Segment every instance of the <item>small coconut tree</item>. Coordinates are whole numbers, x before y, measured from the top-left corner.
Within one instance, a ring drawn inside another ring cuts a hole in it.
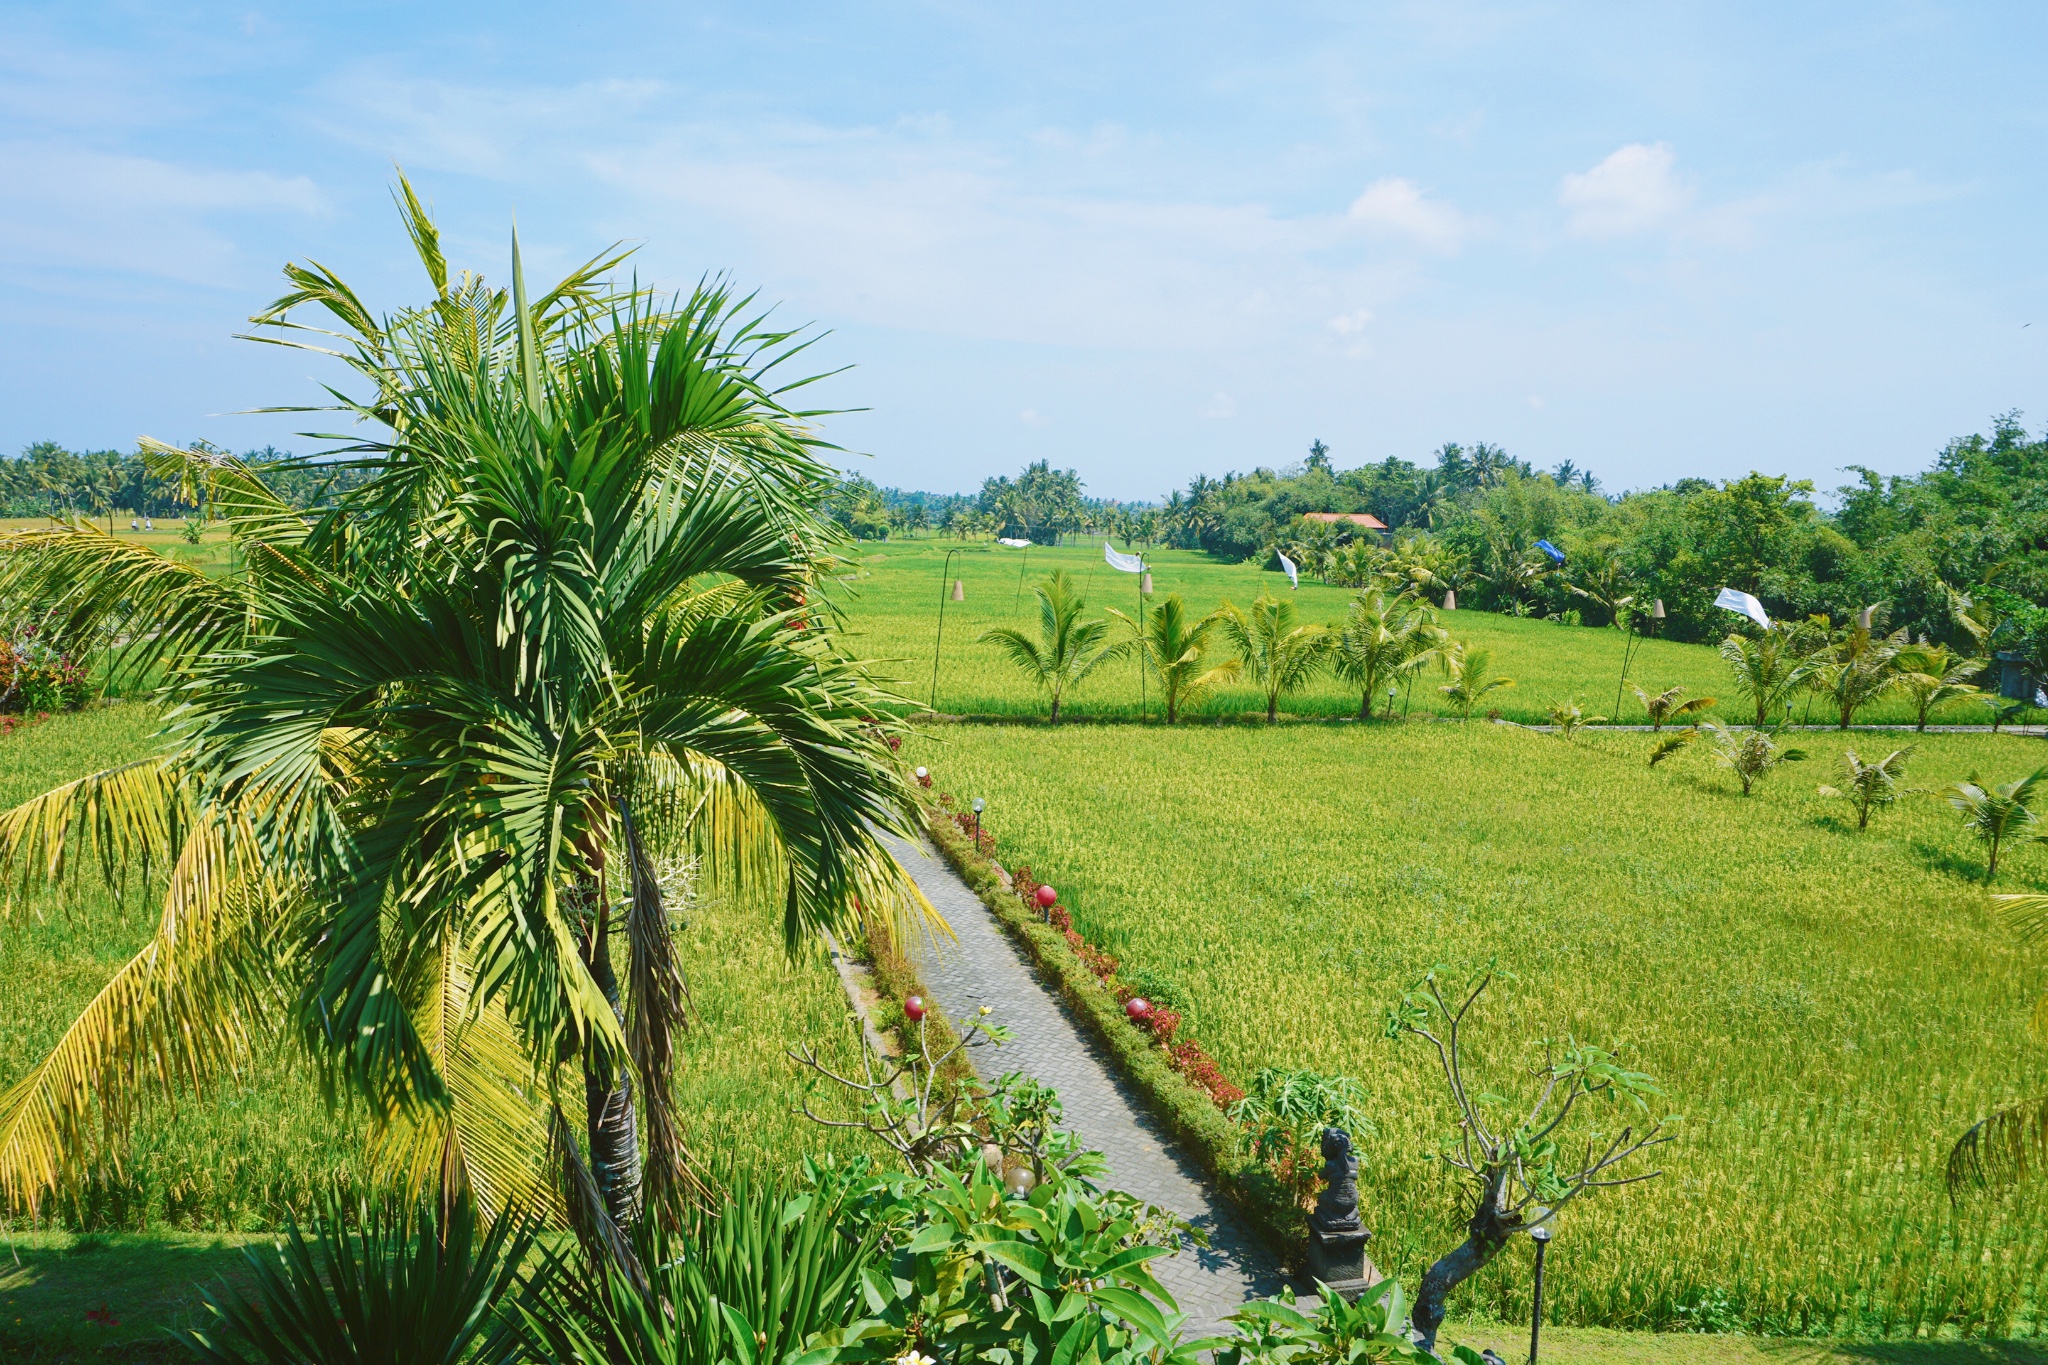
[[[1712,708],[1718,700],[1712,696],[1703,696],[1681,701],[1688,688],[1678,684],[1654,696],[1647,694],[1639,687],[1632,687],[1650,722],[1653,732],[1660,732],[1667,723],[1698,715]]]
[[[1434,623],[1435,612],[1405,592],[1392,596],[1374,588],[1359,594],[1336,638],[1332,654],[1335,674],[1361,690],[1360,720],[1371,720],[1374,696],[1420,669],[1438,648],[1443,633]]]
[[[1480,702],[1493,692],[1515,686],[1514,679],[1491,676],[1490,653],[1482,648],[1469,650],[1453,644],[1439,654],[1450,681],[1438,689],[1459,712],[1462,720],[1468,721],[1472,712]]]
[[[980,641],[997,645],[1050,701],[1050,721],[1057,724],[1064,695],[1082,683],[1094,670],[1122,652],[1109,641],[1110,624],[1106,619],[1081,620],[1086,603],[1062,569],[1034,589],[1039,605],[1039,638],[1035,640],[1018,630],[1006,627],[987,630]]]
[[[1904,778],[1906,761],[1914,751],[1911,745],[1894,751],[1877,763],[1865,763],[1853,749],[1844,751],[1842,764],[1843,782],[1840,788],[1823,784],[1817,790],[1821,796],[1849,801],[1857,810],[1859,831],[1866,829],[1871,813],[1888,808],[1909,792],[1899,785]]]
[[[1711,724],[1701,727],[1712,738],[1714,760],[1737,777],[1743,797],[1752,796],[1754,785],[1782,764],[1803,761],[1807,756],[1803,749],[1779,746],[1765,729],[1755,728],[1736,734],[1720,726]]]
[[[1210,666],[1208,653],[1220,619],[1217,612],[1194,620],[1180,596],[1171,594],[1138,620],[1112,608],[1109,612],[1131,631],[1130,644],[1139,649],[1160,680],[1167,725],[1176,723],[1181,711],[1217,685],[1238,676],[1238,667],[1233,660]]]
[[[1837,714],[1838,729],[1849,730],[1857,711],[1896,688],[1901,681],[1895,662],[1900,651],[1908,646],[1907,633],[1902,629],[1887,637],[1878,637],[1860,621],[1835,634],[1827,646],[1814,655],[1807,674],[1809,684],[1817,694],[1827,697]]]
[[[1915,708],[1917,731],[1925,732],[1932,711],[1948,703],[1964,699],[1981,700],[1987,695],[1971,681],[1985,670],[1988,660],[1960,657],[1946,646],[1921,644],[1902,649],[1896,659],[1898,689],[1910,698]]]
[[[1758,637],[1729,635],[1718,650],[1733,674],[1737,692],[1754,707],[1755,723],[1759,728],[1770,723],[1771,715],[1790,691],[1808,678],[1819,662],[1800,652],[1800,642],[1794,628],[1781,621]]]
[[[1515,1101],[1481,1087],[1474,1062],[1463,1046],[1472,1010],[1498,974],[1491,964],[1464,986],[1445,991],[1442,966],[1421,977],[1385,1016],[1383,1031],[1392,1041],[1418,1040],[1433,1047],[1454,1105],[1456,1124],[1439,1149],[1439,1160],[1462,1177],[1471,1201],[1465,1239],[1424,1271],[1411,1318],[1422,1348],[1432,1352],[1453,1291],[1497,1257],[1515,1235],[1555,1221],[1565,1208],[1589,1192],[1653,1179],[1661,1171],[1627,1171],[1635,1157],[1674,1138],[1672,1117],[1651,1117],[1650,1102],[1664,1094],[1653,1077],[1623,1067],[1616,1051],[1565,1038],[1540,1041],[1533,1093]],[[1582,1131],[1581,1117],[1597,1113],[1598,1130]]]
[[[1987,846],[1986,883],[1995,878],[1999,855],[2003,844],[2039,822],[2039,816],[2032,804],[2042,793],[2042,781],[2048,777],[2048,768],[2042,768],[2016,781],[1989,788],[1984,787],[1974,775],[1967,781],[1952,785],[1947,793],[1950,804],[1962,815],[1964,827]]]
[[[1279,697],[1303,687],[1324,668],[1336,638],[1326,626],[1301,622],[1293,599],[1276,599],[1263,592],[1247,611],[1227,602],[1219,609],[1221,633],[1236,653],[1236,666],[1243,675],[1261,687],[1265,693],[1267,722],[1275,722]]]
[[[1946,1162],[1946,1180],[1952,1199],[1969,1187],[1997,1187],[2035,1178],[2048,1166],[2048,1096],[2036,1095],[1995,1110],[1966,1131],[1953,1146]],[[2029,893],[1992,896],[2001,909],[2001,918],[2023,946],[2037,946],[2048,934],[2048,895]],[[2037,999],[2032,1012],[2031,1031],[2038,1037],[2048,1033],[2048,993]]]

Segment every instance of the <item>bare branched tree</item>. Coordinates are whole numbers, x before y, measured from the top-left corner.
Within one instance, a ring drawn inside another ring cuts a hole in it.
[[[1643,1151],[1673,1140],[1674,1115],[1650,1119],[1648,1100],[1664,1093],[1651,1076],[1623,1068],[1613,1051],[1566,1038],[1541,1040],[1542,1061],[1531,1069],[1536,1095],[1509,1129],[1487,1114],[1507,1104],[1499,1095],[1474,1090],[1463,1046],[1471,1011],[1499,973],[1491,963],[1462,988],[1445,995],[1441,966],[1421,978],[1386,1015],[1384,1029],[1389,1039],[1417,1038],[1434,1047],[1458,1118],[1438,1157],[1471,1179],[1475,1197],[1464,1242],[1432,1264],[1421,1279],[1412,1319],[1422,1348],[1432,1351],[1453,1290],[1492,1261],[1515,1235],[1553,1221],[1566,1205],[1588,1192],[1652,1179],[1662,1171],[1623,1173],[1623,1168]],[[1575,1129],[1574,1116],[1596,1107],[1640,1116],[1616,1129]]]

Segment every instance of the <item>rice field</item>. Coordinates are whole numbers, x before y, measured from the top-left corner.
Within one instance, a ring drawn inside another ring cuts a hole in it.
[[[1698,747],[1652,771],[1646,734],[1559,736],[1475,725],[1205,727],[930,725],[905,745],[906,760],[929,765],[941,790],[986,800],[1001,859],[1055,885],[1082,932],[1125,964],[1171,981],[1189,1003],[1194,1034],[1240,1084],[1263,1065],[1345,1072],[1365,1083],[1377,1129],[1359,1138],[1362,1202],[1378,1264],[1407,1281],[1461,1237],[1460,1189],[1427,1157],[1448,1127],[1448,1106],[1431,1057],[1382,1040],[1381,1013],[1421,971],[1496,958],[1512,974],[1481,1006],[1485,1083],[1519,1094],[1533,1039],[1561,1034],[1626,1043],[1631,1064],[1662,1079],[1684,1124],[1657,1181],[1592,1197],[1567,1211],[1549,1255],[1551,1320],[1588,1326],[1799,1334],[2028,1336],[2046,1331],[2040,1301],[2048,1266],[2048,1185],[1949,1204],[1940,1171],[1953,1138],[1993,1106],[2048,1091],[2048,1052],[2025,1027],[2048,972],[1997,923],[1980,881],[1982,860],[1943,801],[1916,797],[1857,834],[1852,813],[1815,795],[1844,745],[1833,733],[1804,736],[1814,761],[1775,773],[1746,801]],[[2042,741],[2006,736],[1925,736],[1909,774],[1913,787],[1936,788],[1972,773],[2005,781],[2048,761]],[[1519,1244],[1467,1287],[1454,1314],[1526,1321],[1531,1248]],[[2000,889],[2048,889],[2048,850],[2027,845],[2000,868]],[[1847,740],[1874,758],[1908,736],[1857,735]]]
[[[137,1126],[119,1159],[97,1163],[50,1211],[45,1223],[77,1230],[230,1232],[277,1227],[328,1189],[353,1186],[365,1177],[361,1115],[329,1110],[294,1048],[280,1044],[236,1081],[154,1111]],[[842,1061],[854,1055],[846,998],[822,951],[792,962],[782,952],[778,914],[709,903],[693,911],[679,951],[693,988],[693,1026],[681,1043],[678,1085],[692,1148],[710,1170],[788,1170],[802,1152],[849,1149],[849,1140],[793,1113],[798,1077],[783,1051],[801,1037],[843,1041]],[[116,969],[147,938],[156,910],[149,888],[137,883],[119,898],[88,882],[65,905],[47,897],[12,901],[0,926],[0,1091],[21,1076]],[[146,752],[155,721],[148,706],[127,703],[53,718],[0,740],[0,809],[78,775]]]
[[[1013,718],[1044,716],[1046,705],[1016,668],[978,638],[990,627],[1014,626],[1036,636],[1038,610],[1031,586],[1059,567],[1083,584],[1091,618],[1111,607],[1135,615],[1139,580],[1105,565],[1099,544],[1020,550],[977,541],[914,540],[863,546],[858,568],[829,586],[829,598],[844,611],[851,649],[872,660],[905,698],[947,713]],[[1589,714],[1642,724],[1642,707],[1625,687],[1615,706],[1626,640],[1619,631],[1462,610],[1442,614],[1442,625],[1469,647],[1490,650],[1493,673],[1515,679],[1516,686],[1491,694],[1485,706],[1518,723],[1541,723],[1555,704],[1577,700]],[[1262,592],[1288,594],[1285,576],[1246,565],[1222,564],[1194,551],[1147,551],[1157,596],[1178,593],[1199,613],[1228,599],[1246,607]],[[1748,720],[1727,683],[1726,668],[1711,646],[1649,639],[1638,644],[1628,677],[1651,694],[1682,683],[1692,696],[1716,695],[1725,702],[1713,713],[1732,721]],[[1141,712],[1140,677],[1135,659],[1108,664],[1063,702],[1063,716],[1136,718]],[[1356,715],[1361,697],[1327,675],[1280,704],[1284,713],[1323,717]],[[1341,623],[1356,592],[1303,579],[1294,597],[1305,622]],[[1219,689],[1188,712],[1195,718],[1263,713],[1263,697],[1249,685]],[[1401,709],[1412,718],[1449,713],[1436,690],[1443,677],[1425,669],[1402,698]],[[1887,698],[1858,715],[1863,723],[1910,722],[1911,708]],[[1953,704],[1936,721],[1983,724],[1981,709]],[[1801,694],[1795,718],[1823,723],[1833,716]],[[958,579],[965,599],[950,601],[950,584]],[[1155,679],[1148,714],[1160,714]]]

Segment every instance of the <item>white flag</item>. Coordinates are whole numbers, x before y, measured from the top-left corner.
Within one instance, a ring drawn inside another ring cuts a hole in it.
[[[1756,597],[1746,592],[1725,587],[1720,590],[1714,605],[1746,615],[1765,629],[1769,629],[1772,623],[1763,606]]]
[[[1113,550],[1109,541],[1104,541],[1104,559],[1111,567],[1123,572],[1132,573],[1141,573],[1144,568],[1142,557],[1137,555],[1122,554]]]
[[[997,543],[1014,548],[1025,548],[1030,546],[1033,542],[1028,539],[1012,538],[1000,538]]]
[[[1291,587],[1298,589],[1298,566],[1283,553],[1276,552],[1281,566],[1289,578]]]

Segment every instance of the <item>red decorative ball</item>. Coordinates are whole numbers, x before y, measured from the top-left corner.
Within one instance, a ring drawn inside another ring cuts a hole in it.
[[[1057,902],[1057,892],[1050,885],[1040,885],[1035,892],[1035,898],[1038,905],[1042,908],[1049,908]]]
[[[1125,1011],[1129,1019],[1134,1023],[1141,1022],[1151,1015],[1154,1008],[1152,1004],[1142,997],[1134,997],[1125,1004]]]
[[[925,1016],[927,1007],[920,996],[911,996],[906,999],[903,1006],[903,1011],[906,1018],[913,1023],[921,1021]]]

